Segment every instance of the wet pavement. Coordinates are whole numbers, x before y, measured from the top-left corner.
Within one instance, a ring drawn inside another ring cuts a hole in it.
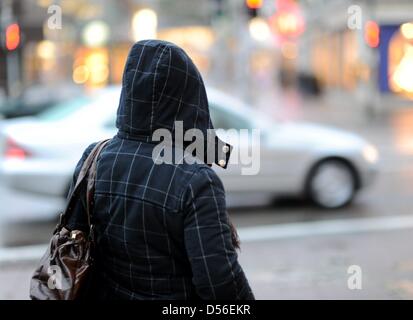
[[[359,233],[353,234],[303,237],[243,243],[242,250],[240,254],[240,261],[255,293],[257,299],[413,299],[413,252],[409,244],[413,241],[413,229],[403,230]],[[28,299],[30,276],[34,270],[35,262],[0,263],[0,299]],[[348,285],[349,277],[349,267],[355,265],[361,267],[360,289],[350,289]]]
[[[294,239],[288,239],[244,244],[241,260],[258,299],[413,299],[413,252],[409,244],[413,239],[413,229],[398,231],[369,232],[349,235],[317,236]],[[350,289],[348,285],[349,278],[352,274],[348,274],[349,266],[358,265],[361,269],[361,289]]]
[[[243,232],[259,226],[291,226],[309,223],[307,230],[313,228],[312,222],[349,221],[357,227],[357,219],[372,219],[373,225],[379,219],[385,219],[376,230],[353,232],[346,230],[329,234],[321,234],[306,232],[300,234],[295,231],[285,236],[256,241],[244,241],[240,255],[240,259],[257,297],[261,299],[317,299],[321,298],[332,299],[413,299],[413,252],[411,248],[413,237],[413,228],[399,224],[386,231],[386,221],[391,222],[390,218],[413,217],[413,109],[399,109],[374,115],[347,99],[329,97],[329,101],[309,100],[304,104],[296,99],[280,101],[278,105],[261,104],[260,108],[285,120],[311,121],[331,125],[359,133],[378,146],[381,155],[380,174],[373,186],[359,195],[352,206],[336,211],[320,210],[300,201],[284,200],[272,205],[262,204],[240,208],[231,208],[229,212],[235,223]],[[55,222],[55,207],[61,205],[57,200],[50,201],[5,190],[0,190],[0,222],[6,219],[13,222],[3,225],[0,235],[13,244],[13,237],[22,244],[45,243],[48,239]],[[28,281],[34,266],[34,261],[23,261],[16,263],[0,263],[0,299],[11,299],[28,298]],[[347,285],[349,276],[347,272],[350,265],[360,266],[362,271],[362,290],[350,290]],[[336,100],[336,105],[330,102]]]

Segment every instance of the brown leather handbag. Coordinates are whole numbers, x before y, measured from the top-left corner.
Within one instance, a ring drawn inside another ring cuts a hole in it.
[[[104,140],[97,144],[83,163],[75,185],[71,193],[65,210],[60,216],[60,220],[54,232],[47,250],[42,258],[31,279],[30,292],[30,298],[34,300],[72,300],[84,298],[92,277],[93,257],[93,253],[95,242],[91,215],[93,207],[94,184],[96,175],[96,167],[97,159],[100,153],[109,140]],[[72,211],[74,201],[82,195],[79,192],[86,182],[86,210],[89,227],[89,233],[87,234],[79,230],[69,230],[64,227]]]

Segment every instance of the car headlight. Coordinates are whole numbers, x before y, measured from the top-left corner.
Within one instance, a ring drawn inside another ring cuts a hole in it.
[[[371,163],[375,163],[378,161],[379,155],[377,148],[372,145],[366,145],[363,149],[363,157],[367,162]]]

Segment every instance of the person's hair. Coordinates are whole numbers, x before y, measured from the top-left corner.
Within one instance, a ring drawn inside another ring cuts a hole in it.
[[[238,234],[238,233],[230,218],[229,219],[229,224],[231,232],[232,243],[235,249],[240,249],[240,240]]]

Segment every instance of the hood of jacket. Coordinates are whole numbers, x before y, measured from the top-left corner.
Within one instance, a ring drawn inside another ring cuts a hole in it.
[[[218,138],[216,134],[210,117],[208,100],[203,80],[198,69],[183,49],[169,42],[157,40],[143,40],[134,44],[129,53],[123,74],[122,87],[116,122],[119,137],[140,139],[151,141],[152,134],[158,129],[166,129],[170,131],[172,139],[174,139],[177,120],[184,132],[190,129],[198,129],[203,133],[205,152],[203,161],[208,164],[215,163],[224,168],[227,166],[232,147]],[[192,142],[183,142],[184,146]]]

